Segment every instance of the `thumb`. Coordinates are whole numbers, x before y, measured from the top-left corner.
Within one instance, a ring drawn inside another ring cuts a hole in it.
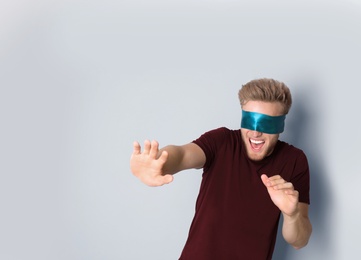
[[[172,175],[168,174],[167,175],[161,176],[156,176],[155,180],[154,178],[153,180],[149,186],[160,186],[171,183],[172,182],[174,177]]]
[[[173,175],[168,174],[163,176],[163,180],[165,184],[168,184],[172,182],[174,178]]]
[[[261,179],[264,185],[267,186],[268,186],[269,183],[268,182],[269,179],[267,175],[266,174],[262,174],[261,177]]]

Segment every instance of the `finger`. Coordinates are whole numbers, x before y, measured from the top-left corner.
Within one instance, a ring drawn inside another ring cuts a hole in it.
[[[268,180],[270,184],[270,186],[275,186],[281,184],[286,183],[288,182],[281,177],[282,176],[276,175],[275,176],[271,176]]]
[[[262,174],[261,177],[261,179],[263,183],[265,186],[269,186],[270,184],[269,179],[266,174]]]
[[[162,152],[159,158],[158,159],[158,160],[161,164],[162,165],[167,161],[168,157],[168,152],[166,151],[162,151]]]
[[[277,179],[275,180],[269,180],[271,186],[276,186],[281,185],[287,183],[284,179]]]
[[[149,154],[151,146],[151,144],[149,140],[145,140],[144,143],[144,149],[143,153],[145,154]]]
[[[283,181],[283,178],[279,175],[274,175],[270,177],[269,176],[270,181],[278,180],[282,179]]]
[[[284,182],[286,183],[275,184],[271,186],[276,190],[292,190],[294,189],[293,184],[289,182]]]
[[[158,151],[159,146],[158,142],[154,140],[151,143],[150,153],[149,154],[151,158],[156,158],[157,155],[159,150]]]
[[[140,144],[136,141],[134,141],[133,144],[133,154],[136,155],[140,154],[141,149]]]
[[[291,196],[298,197],[299,196],[299,192],[297,190],[291,189],[293,190],[290,189],[288,190],[283,191],[286,192],[284,193]]]

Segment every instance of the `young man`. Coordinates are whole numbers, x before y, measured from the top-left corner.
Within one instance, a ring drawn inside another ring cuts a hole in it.
[[[200,190],[196,204],[196,210],[187,241],[180,257],[181,260],[219,260],[248,259],[263,260],[272,258],[280,215],[282,212],[283,218],[282,234],[285,240],[296,249],[302,248],[308,243],[312,230],[308,216],[309,194],[309,170],[306,156],[300,149],[279,140],[279,135],[284,129],[284,121],[292,102],[290,91],[284,83],[271,79],[256,79],[242,86],[239,95],[242,111],[241,130],[221,128],[207,132],[193,142],[180,146],[169,145],[159,150],[158,143],[145,141],[143,153],[138,142],[134,142],[134,149],[130,162],[131,169],[134,175],[149,186],[159,186],[173,181],[173,174],[186,169],[203,168],[203,176]]]

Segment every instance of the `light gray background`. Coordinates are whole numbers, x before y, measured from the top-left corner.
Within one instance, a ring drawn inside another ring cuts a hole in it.
[[[130,174],[129,163],[133,140],[157,139],[161,145],[188,143],[207,130],[222,126],[234,129],[239,127],[240,114],[237,93],[243,83],[258,77],[273,77],[289,85],[293,93],[294,105],[287,119],[286,131],[281,138],[303,149],[309,157],[312,178],[310,215],[314,230],[309,246],[299,251],[293,250],[279,238],[274,259],[356,259],[359,254],[360,214],[360,167],[358,162],[360,145],[359,107],[361,52],[361,4],[356,1],[215,1],[164,1],[116,0],[90,1],[1,0],[0,5],[0,113],[1,117],[0,140],[0,260],[102,259],[153,259],[162,260],[177,259],[183,247],[194,212],[194,206],[201,179],[201,171],[191,170],[178,174],[172,184],[159,188],[148,188]]]

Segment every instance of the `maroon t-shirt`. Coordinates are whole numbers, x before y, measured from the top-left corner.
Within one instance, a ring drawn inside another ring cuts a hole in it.
[[[206,133],[194,141],[204,152],[206,156],[202,181],[196,204],[196,211],[190,229],[188,238],[180,258],[182,260],[234,260],[245,259],[260,260],[271,259],[273,252],[277,233],[280,211],[273,203],[260,177],[264,173],[270,176],[281,175],[286,181],[290,181],[299,192],[299,201],[309,204],[309,170],[306,156],[300,149],[281,141],[277,143],[273,153],[262,161],[256,162],[248,159],[242,140],[240,130],[230,130],[226,128],[220,128]]]

